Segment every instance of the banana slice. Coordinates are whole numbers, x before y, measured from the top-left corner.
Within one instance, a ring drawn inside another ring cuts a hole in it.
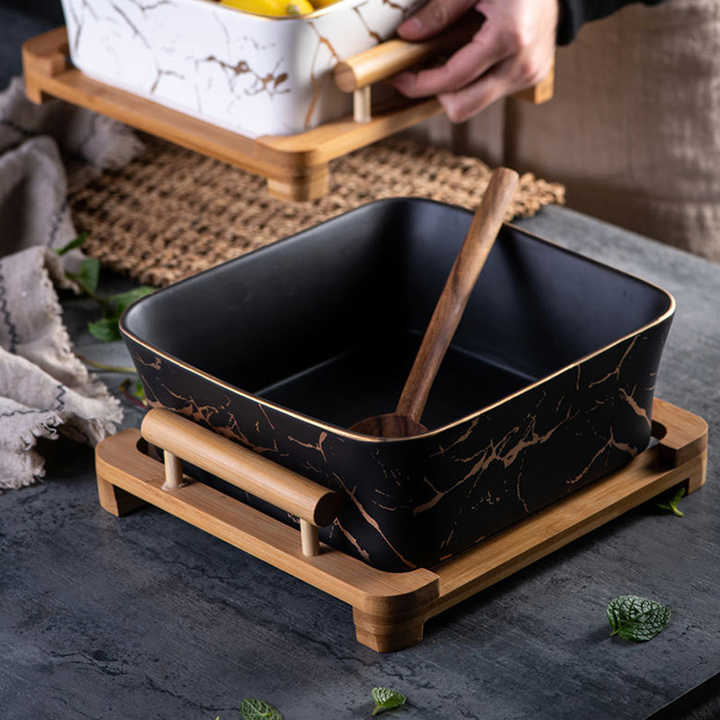
[[[315,8],[310,3],[308,0],[222,0],[221,4],[247,12],[256,14],[276,16],[303,15],[313,12]]]

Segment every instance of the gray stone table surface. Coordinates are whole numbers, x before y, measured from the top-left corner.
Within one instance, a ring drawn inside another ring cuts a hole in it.
[[[642,719],[720,671],[719,497],[720,365],[720,267],[566,210],[552,207],[522,225],[536,233],[662,285],[675,295],[679,307],[660,370],[658,395],[704,416],[711,425],[710,467],[707,487],[681,502],[685,518],[660,514],[647,504],[427,623],[423,644],[385,657],[355,643],[349,607],[153,507],[118,520],[98,507],[89,449],[57,443],[46,480],[34,487],[0,495],[0,718],[162,720],[234,720],[242,697],[253,696],[271,700],[289,720],[369,718],[371,687],[384,684],[408,694],[410,706],[395,713],[398,718],[503,720]],[[611,597],[626,593],[646,595],[671,605],[674,614],[669,628],[648,644],[636,645],[609,638],[604,606]],[[120,346],[98,347],[83,329],[91,312],[85,301],[66,301],[66,316],[81,351],[89,357],[127,361]],[[129,410],[125,425],[137,425],[140,415]],[[111,377],[115,388],[123,376]]]

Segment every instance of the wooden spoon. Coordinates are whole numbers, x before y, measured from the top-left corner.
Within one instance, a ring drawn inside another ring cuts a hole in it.
[[[515,171],[501,167],[494,171],[480,205],[475,214],[470,228],[452,268],[437,304],[417,355],[394,412],[370,417],[356,423],[349,429],[359,433],[383,437],[408,437],[426,432],[427,428],[420,423],[431,387],[465,309],[471,293],[498,234],[507,208],[512,200],[519,178]]]

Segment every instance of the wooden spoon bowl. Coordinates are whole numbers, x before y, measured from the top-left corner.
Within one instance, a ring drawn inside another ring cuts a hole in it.
[[[382,437],[408,437],[424,433],[427,429],[420,421],[434,380],[466,307],[468,300],[500,229],[506,210],[513,198],[519,179],[517,172],[501,167],[494,171],[480,205],[475,214],[471,225],[436,306],[395,411],[364,419],[354,424],[350,429],[355,432]]]

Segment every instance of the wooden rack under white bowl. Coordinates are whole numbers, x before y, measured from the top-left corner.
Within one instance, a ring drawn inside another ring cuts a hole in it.
[[[66,28],[62,27],[30,39],[23,46],[23,63],[26,95],[32,101],[38,104],[53,96],[108,116],[141,130],[266,178],[270,195],[287,200],[308,200],[323,196],[329,191],[329,162],[337,158],[408,128],[444,110],[435,98],[412,102],[403,99],[382,107],[371,103],[371,87],[401,71],[444,52],[458,38],[452,34],[439,40],[416,44],[395,39],[382,43],[339,64],[335,70],[336,83],[341,90],[354,93],[354,114],[295,135],[270,135],[251,138],[206,122],[133,94],[89,78],[70,63]],[[553,71],[539,84],[516,95],[533,103],[542,103],[553,97]]]

